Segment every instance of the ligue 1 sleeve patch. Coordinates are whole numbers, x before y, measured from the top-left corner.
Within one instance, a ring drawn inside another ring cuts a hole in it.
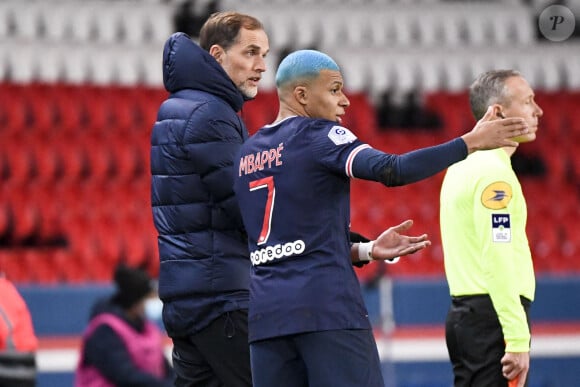
[[[506,243],[512,242],[511,241],[510,214],[492,214],[492,238],[493,242]]]
[[[508,204],[512,198],[513,194],[512,187],[507,182],[501,181],[497,181],[487,186],[484,190],[481,196],[481,202],[483,206],[489,209],[495,210],[507,208]]]
[[[351,143],[358,138],[352,132],[344,127],[336,125],[331,128],[327,136],[332,140],[335,145],[341,145]]]

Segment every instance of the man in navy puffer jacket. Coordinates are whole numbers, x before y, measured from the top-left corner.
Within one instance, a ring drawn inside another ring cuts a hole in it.
[[[174,344],[173,363],[177,377],[176,386],[251,386],[251,379],[247,329],[247,313],[250,263],[246,237],[233,190],[233,161],[241,145],[248,137],[247,129],[238,114],[245,100],[255,97],[261,75],[266,69],[264,59],[269,49],[268,39],[261,23],[253,17],[233,12],[213,14],[201,29],[199,46],[183,33],[175,33],[165,43],[163,55],[163,80],[170,97],[159,107],[157,122],[153,127],[151,143],[152,202],[154,222],[157,229],[160,260],[159,295],[163,303],[163,323]]]

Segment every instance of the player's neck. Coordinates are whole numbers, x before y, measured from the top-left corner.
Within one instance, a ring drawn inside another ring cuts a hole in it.
[[[278,114],[274,123],[280,122],[281,121],[289,117],[300,116],[307,116],[304,113],[290,106],[285,105],[281,105]]]

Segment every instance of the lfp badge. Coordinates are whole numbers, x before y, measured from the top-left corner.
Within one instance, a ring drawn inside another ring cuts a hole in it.
[[[492,236],[493,242],[499,242],[504,243],[511,242],[510,214],[492,214]]]

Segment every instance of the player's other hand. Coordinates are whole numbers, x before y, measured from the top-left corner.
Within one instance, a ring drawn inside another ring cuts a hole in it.
[[[407,220],[396,226],[391,227],[383,232],[374,242],[372,250],[372,256],[374,260],[387,260],[414,253],[431,245],[431,241],[427,239],[427,234],[423,234],[418,236],[411,236],[403,235],[402,233],[408,230],[413,224],[413,220]]]
[[[493,106],[490,106],[483,117],[477,123],[471,131],[461,137],[465,141],[469,153],[479,150],[484,150],[493,149],[501,147],[515,147],[519,144],[511,139],[528,133],[528,126],[524,119],[519,117],[505,118],[498,118]]]
[[[524,387],[528,372],[530,359],[529,352],[506,352],[501,360],[503,376],[510,381],[509,386],[512,387]]]

